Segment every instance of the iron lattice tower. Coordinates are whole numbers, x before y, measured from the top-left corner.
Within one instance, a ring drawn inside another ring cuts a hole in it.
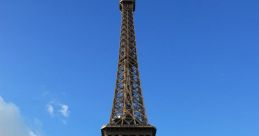
[[[102,128],[102,135],[105,136],[155,136],[156,131],[155,127],[148,124],[147,118],[145,110],[140,82],[140,78],[139,74],[137,56],[135,36],[134,22],[135,0],[120,0],[120,9],[122,18],[121,31],[120,43],[119,56],[117,76],[116,83],[115,92],[112,111],[109,123]]]
[[[139,75],[137,59],[136,48],[135,35],[134,31],[133,18],[134,4],[128,1],[126,2],[122,1],[120,5],[122,16],[121,36],[120,41],[120,49],[118,67],[116,84],[114,100],[113,104],[112,113],[110,119],[110,125],[147,125],[147,120],[141,92],[140,80]]]

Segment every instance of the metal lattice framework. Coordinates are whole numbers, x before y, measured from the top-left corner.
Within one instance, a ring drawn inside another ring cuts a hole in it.
[[[120,0],[120,8],[122,17],[121,34],[120,42],[119,57],[117,76],[116,83],[115,94],[113,104],[112,112],[109,125],[112,126],[147,126],[147,119],[144,106],[141,88],[140,84],[140,80],[138,67],[137,56],[135,37],[134,24],[133,14],[135,9],[135,0]]]

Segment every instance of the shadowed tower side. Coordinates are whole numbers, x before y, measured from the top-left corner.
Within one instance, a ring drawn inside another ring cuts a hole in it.
[[[110,121],[107,125],[102,128],[102,136],[155,136],[156,133],[156,129],[148,123],[146,115],[140,83],[140,80],[138,67],[136,46],[134,24],[135,0],[120,0],[120,9],[122,18],[121,31],[120,43],[119,56],[117,76],[116,83],[115,92],[112,111]]]

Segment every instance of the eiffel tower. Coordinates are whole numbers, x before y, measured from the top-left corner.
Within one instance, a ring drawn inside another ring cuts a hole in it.
[[[119,58],[117,76],[116,83],[115,92],[112,111],[109,123],[101,128],[102,136],[156,136],[156,128],[149,124],[146,115],[140,83],[140,80],[138,67],[136,46],[133,14],[135,10],[135,0],[120,0],[119,4],[122,18],[121,33],[120,41]]]

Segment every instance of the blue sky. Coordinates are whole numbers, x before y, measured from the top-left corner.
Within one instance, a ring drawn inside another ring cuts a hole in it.
[[[170,0],[156,1],[138,0],[136,9],[135,20],[138,53],[143,92],[149,121],[158,128],[157,136],[259,136],[259,130],[259,37],[259,0]],[[0,0],[0,131],[0,136],[18,136],[9,132],[6,124],[8,121],[13,132],[17,126],[17,133],[30,132],[23,136],[100,136],[100,129],[102,125],[108,122],[112,104],[118,55],[120,24],[120,14],[117,0]]]

